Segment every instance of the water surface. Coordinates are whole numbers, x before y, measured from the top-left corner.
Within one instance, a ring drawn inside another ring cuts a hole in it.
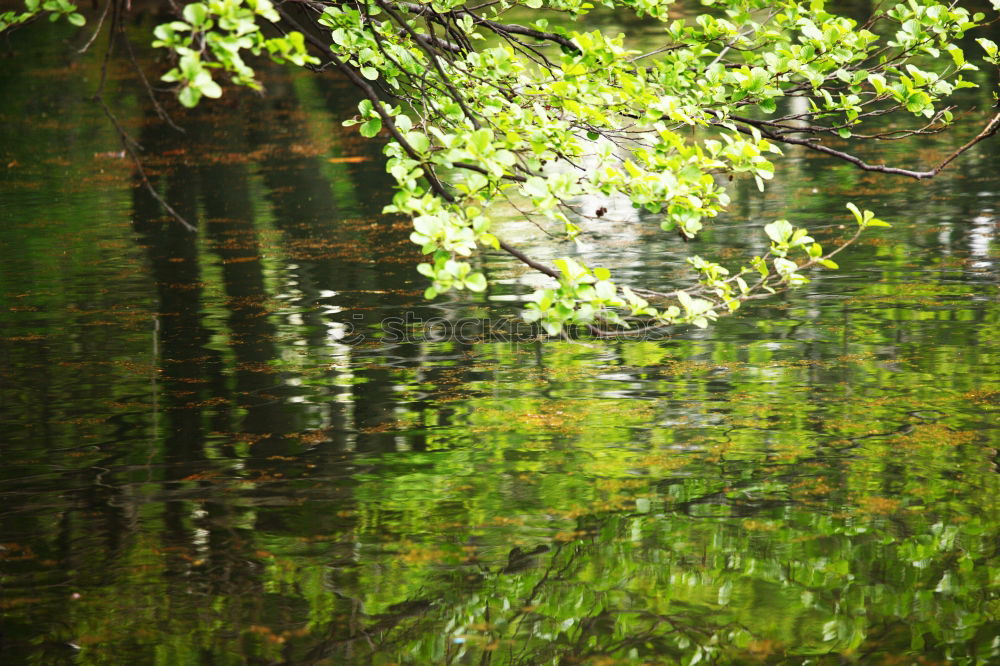
[[[823,242],[835,243],[851,220],[843,204],[855,200],[894,224],[841,255],[841,271],[818,274],[805,289],[753,305],[707,330],[676,330],[660,339],[586,342],[481,335],[445,336],[460,321],[508,322],[536,279],[503,256],[479,259],[496,284],[487,293],[426,300],[407,221],[379,213],[392,192],[376,145],[339,126],[357,100],[341,80],[265,68],[266,97],[234,93],[188,113],[167,105],[182,135],[157,116],[127,62],[112,61],[108,100],[139,144],[151,182],[198,231],[186,233],[147,191],[99,106],[89,101],[100,73],[97,56],[73,56],[71,32],[37,25],[13,36],[0,73],[0,567],[0,652],[5,663],[268,664],[675,664],[997,663],[1000,659],[1000,429],[1000,258],[996,142],[982,146],[928,185],[864,173],[814,154],[789,152],[766,195],[734,182],[734,212],[697,243],[706,257],[726,259],[763,246],[762,226],[779,216],[814,229]],[[590,229],[582,249],[546,247],[515,219],[503,228],[543,259],[572,251],[638,282],[667,284],[684,276],[677,259],[691,250],[649,221]],[[881,149],[892,163],[919,168],[977,131],[990,100],[982,91],[956,137]]]

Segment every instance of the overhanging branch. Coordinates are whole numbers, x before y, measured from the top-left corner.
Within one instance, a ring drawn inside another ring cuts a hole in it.
[[[768,129],[765,123],[741,117],[738,122],[754,127],[763,137],[776,142],[802,146],[812,150],[836,157],[852,164],[863,170],[903,176],[920,180],[934,178],[949,164],[959,156],[980,142],[996,134],[1000,126],[1000,112],[991,119],[980,133],[955,151],[934,168],[926,171],[919,171],[887,166],[870,164],[858,157],[826,146],[814,140],[785,136]],[[738,127],[739,132],[752,135],[751,131],[744,127]]]
[[[529,37],[543,41],[549,41],[571,50],[575,53],[580,53],[579,47],[568,38],[562,35],[537,30],[516,24],[506,24],[486,19],[465,8],[455,10],[451,12],[441,13],[436,12],[428,5],[403,2],[397,2],[391,4],[412,14],[431,18],[440,24],[445,25],[445,17],[455,17],[459,15],[466,15],[472,18],[475,23],[499,34],[514,34]]]

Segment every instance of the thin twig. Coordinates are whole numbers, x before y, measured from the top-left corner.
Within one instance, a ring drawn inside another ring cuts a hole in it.
[[[120,125],[113,113],[105,102],[102,96],[98,94],[93,97],[94,101],[98,102],[118,133],[124,148],[132,160],[145,186],[149,192],[173,218],[190,232],[197,232],[196,228],[188,222],[157,192],[146,174],[139,157],[132,147],[135,143]]]
[[[83,54],[88,50],[102,30],[103,24],[106,18],[112,3],[116,0],[106,0],[104,9],[99,19],[98,24],[89,40],[85,43],[83,47],[78,50],[78,54]]]
[[[166,111],[157,100],[153,89],[136,59],[130,41],[126,35],[122,33],[122,37],[131,62],[134,68],[143,84],[149,98],[158,117],[179,132],[185,133],[185,130],[174,122]]]
[[[136,168],[145,186],[149,192],[173,218],[190,232],[197,232],[196,228],[188,222],[158,193],[146,174],[136,150],[142,147],[122,128],[115,115],[104,101],[103,94],[107,79],[107,69],[117,36],[121,31],[121,16],[116,3],[111,0],[108,4],[114,6],[111,27],[107,46],[102,63],[100,80],[92,99],[99,104],[118,134],[124,149],[128,153]]]

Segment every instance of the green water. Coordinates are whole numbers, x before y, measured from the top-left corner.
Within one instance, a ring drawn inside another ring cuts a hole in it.
[[[737,181],[733,213],[698,243],[708,258],[763,246],[762,226],[779,216],[810,227],[827,244],[844,234],[847,200],[865,204],[894,225],[839,256],[841,271],[819,274],[807,288],[750,306],[706,331],[678,330],[663,339],[586,342],[500,335],[535,279],[503,256],[480,259],[496,285],[487,294],[425,301],[406,221],[379,214],[391,192],[376,146],[339,126],[357,100],[338,79],[266,69],[267,96],[231,94],[192,113],[168,106],[183,135],[158,118],[127,61],[111,61],[108,101],[142,148],[148,178],[198,233],[172,223],[144,186],[100,108],[89,100],[99,77],[99,55],[74,56],[79,39],[63,29],[40,26],[14,35],[0,59],[0,661],[6,664],[891,664],[1000,663],[1000,230],[998,142],[983,144],[928,185],[864,173],[816,155],[790,151],[766,195]],[[638,283],[668,284],[684,275],[676,259],[691,250],[649,221],[592,228],[581,249],[546,247],[514,219],[505,233],[544,260],[569,251]],[[975,107],[954,137],[880,148],[889,163],[920,168],[975,133],[989,105],[988,89],[965,101]],[[141,47],[138,54],[150,76],[158,67]]]

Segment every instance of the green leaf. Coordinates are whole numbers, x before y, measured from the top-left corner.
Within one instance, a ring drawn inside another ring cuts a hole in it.
[[[996,57],[998,53],[998,47],[996,43],[989,39],[985,38],[977,38],[976,41],[985,51],[988,57]]]
[[[487,186],[489,182],[485,176],[476,172],[472,172],[467,175],[464,185],[468,190],[470,192],[475,192]]]
[[[853,202],[849,202],[845,205],[854,215],[859,225],[863,224],[864,220],[862,215],[860,211],[857,207]]]
[[[487,286],[487,281],[484,275],[478,272],[476,273],[472,273],[463,280],[466,287],[475,292],[484,292]]]
[[[782,219],[772,222],[764,227],[765,232],[775,243],[779,244],[787,242],[794,230],[793,226],[786,220]]]
[[[545,179],[535,176],[530,176],[522,186],[525,192],[531,196],[540,197],[548,196],[548,190]]]
[[[361,125],[360,130],[361,135],[367,138],[375,137],[380,131],[382,127],[382,123],[381,118],[372,118]]]
[[[210,98],[219,98],[222,94],[222,89],[216,82],[209,77],[206,77],[198,82],[198,89],[201,93],[203,95]]]
[[[418,132],[409,132],[405,134],[405,139],[416,152],[421,153],[425,153],[429,150],[430,144],[430,140],[425,134]]]
[[[201,96],[201,92],[192,86],[188,85],[181,89],[178,98],[182,105],[189,108],[192,108],[196,106]]]
[[[193,3],[185,6],[182,13],[186,21],[193,26],[201,26],[205,21],[208,15],[208,9],[203,3]]]

